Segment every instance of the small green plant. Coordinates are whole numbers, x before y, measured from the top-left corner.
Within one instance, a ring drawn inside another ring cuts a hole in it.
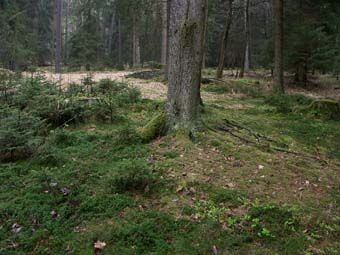
[[[211,196],[213,201],[218,204],[222,203],[227,205],[230,206],[236,207],[242,205],[245,199],[245,195],[240,192],[234,190],[226,189],[218,189],[214,191]]]
[[[223,207],[219,206],[218,206],[214,203],[215,202],[202,200],[197,202],[194,207],[195,211],[195,216],[200,219],[207,219],[215,221],[219,221],[226,218],[226,215],[227,209]]]
[[[156,182],[157,176],[146,162],[142,160],[131,160],[127,161],[122,161],[117,165],[117,169],[113,176],[108,180],[108,187],[111,192],[116,193],[123,193],[128,191],[132,191],[142,192],[148,190],[146,189],[151,189]]]
[[[43,127],[43,122],[42,120],[27,113],[16,109],[12,107],[7,107],[5,106],[0,108],[0,160],[12,160],[16,159],[25,158],[33,154],[41,142],[42,138],[41,137],[40,132]]]

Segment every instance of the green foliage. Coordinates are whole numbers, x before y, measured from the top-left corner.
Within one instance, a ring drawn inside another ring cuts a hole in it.
[[[82,216],[83,214],[86,218],[97,217],[103,217],[112,215],[121,211],[128,207],[132,207],[135,206],[135,201],[127,195],[121,194],[115,194],[111,195],[103,194],[99,194],[101,195],[91,197],[87,199],[80,204],[79,209]]]
[[[278,112],[283,113],[290,113],[294,111],[296,107],[309,105],[312,101],[313,100],[305,96],[296,94],[294,95],[281,95],[275,94],[277,95],[271,95],[266,97],[265,99],[265,103],[275,107]]]
[[[242,205],[245,199],[245,195],[240,192],[235,190],[225,189],[217,189],[216,191],[212,193],[212,199],[215,203],[220,204],[222,203],[231,206],[236,207]]]
[[[50,124],[56,127],[66,124],[80,122],[82,122],[84,117],[85,105],[75,97],[71,96],[69,92],[63,93],[57,90],[56,85],[47,81],[41,77],[35,77],[37,78],[24,79],[20,80],[20,86],[17,87],[17,91],[14,95],[15,106],[21,109],[45,120]]]
[[[115,141],[115,146],[119,147],[124,146],[140,144],[142,141],[142,140],[135,127],[133,127],[129,122],[118,128],[117,129],[116,133],[115,133],[117,138]]]
[[[105,79],[100,81],[95,88],[95,93],[99,95],[99,97],[93,106],[92,112],[93,111],[97,119],[104,120],[109,119],[111,123],[120,118],[120,110],[125,107],[129,105],[137,103],[140,99],[141,95],[139,90],[130,87],[125,83],[121,83],[107,79]]]
[[[121,193],[131,191],[143,192],[147,187],[150,188],[154,185],[156,180],[157,180],[156,175],[145,161],[141,160],[131,160],[125,161],[120,162],[117,166],[117,170],[114,174],[108,181],[109,190],[113,193]]]
[[[322,100],[317,100],[313,101],[310,105],[296,109],[297,112],[301,112],[318,118],[329,120],[335,120],[339,121],[340,119],[340,102],[339,102],[332,100],[324,99]]]
[[[10,160],[24,158],[29,156],[36,150],[37,146],[41,143],[41,139],[40,134],[43,127],[43,122],[42,120],[27,113],[23,112],[11,107],[2,106],[0,110],[0,160]]]
[[[265,238],[276,238],[285,234],[295,232],[297,229],[298,225],[296,220],[291,209],[288,209],[274,205],[268,204],[270,205],[255,205],[250,209],[246,220],[251,223],[251,228],[257,231],[257,236]]]

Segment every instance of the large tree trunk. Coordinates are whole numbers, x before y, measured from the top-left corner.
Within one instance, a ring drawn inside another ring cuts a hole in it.
[[[56,41],[55,66],[55,72],[59,74],[61,73],[61,69],[62,53],[62,0],[56,0],[56,18],[55,22],[56,26]]]
[[[225,64],[225,58],[227,47],[229,33],[232,22],[233,10],[232,11],[233,4],[233,0],[228,0],[228,14],[227,16],[223,34],[220,51],[219,54],[219,61],[216,76],[216,78],[220,79],[223,75],[223,71]]]
[[[162,5],[162,39],[161,58],[161,64],[164,66],[166,66],[167,62],[167,52],[168,46],[167,48],[168,40],[168,2],[167,0],[163,0]]]
[[[183,128],[189,131],[194,130],[199,121],[199,105],[200,101],[199,94],[204,45],[204,32],[206,17],[207,0],[172,0],[170,3],[170,22],[169,47],[170,51],[169,58],[169,76],[168,99],[168,108],[169,124],[170,128]]]
[[[274,84],[274,88],[275,92],[281,93],[285,93],[284,86],[283,61],[283,42],[284,30],[283,26],[284,26],[283,22],[284,16],[283,18],[284,13],[283,6],[283,0],[274,0],[274,4],[275,24],[275,57]]]

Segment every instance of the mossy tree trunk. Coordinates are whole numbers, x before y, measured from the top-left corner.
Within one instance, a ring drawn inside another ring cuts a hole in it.
[[[169,128],[183,128],[189,131],[193,131],[199,122],[200,86],[202,64],[204,45],[204,32],[206,17],[207,0],[171,0],[170,6],[169,53],[169,70],[168,79],[169,83],[168,92],[168,101],[167,110],[168,114]]]

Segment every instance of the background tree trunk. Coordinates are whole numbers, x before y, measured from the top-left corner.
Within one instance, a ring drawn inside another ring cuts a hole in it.
[[[274,0],[275,32],[275,56],[274,85],[274,90],[279,93],[284,93],[285,90],[284,87],[283,62],[283,38],[284,30],[283,25],[284,27],[283,20],[284,11],[283,8],[283,0]]]
[[[245,43],[244,62],[244,72],[249,72],[250,66],[250,33],[249,14],[249,6],[250,0],[245,0],[244,13],[244,20],[245,38]]]
[[[56,41],[55,68],[55,72],[59,74],[61,73],[61,69],[62,53],[62,0],[56,0]]]
[[[227,47],[229,33],[232,22],[233,12],[232,8],[233,6],[233,0],[228,0],[228,14],[227,16],[223,34],[221,46],[219,54],[219,59],[217,71],[216,76],[216,78],[220,79],[223,75],[223,71],[225,64],[225,58]]]
[[[161,56],[161,64],[164,66],[166,66],[167,62],[167,52],[168,46],[167,48],[168,40],[168,2],[167,0],[163,0],[162,5],[162,37]]]
[[[136,18],[134,18],[133,25],[133,66],[135,67],[140,65],[141,63],[140,46],[139,34],[137,30],[138,30],[136,20]]]
[[[199,93],[204,45],[204,33],[206,14],[207,0],[172,0],[170,3],[170,22],[169,47],[170,51],[169,58],[169,76],[168,99],[168,111],[170,128],[184,128],[189,131],[193,131],[198,123],[199,119],[199,102],[200,104]]]

